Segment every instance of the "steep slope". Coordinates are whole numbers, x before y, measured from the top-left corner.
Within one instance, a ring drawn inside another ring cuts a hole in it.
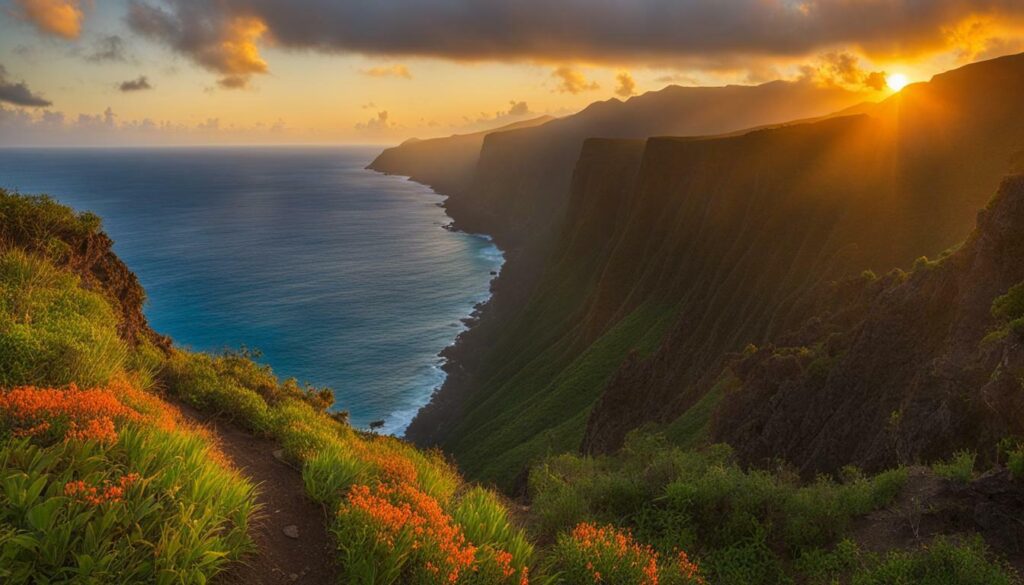
[[[1024,345],[1018,327],[999,330],[1008,320],[1020,317],[1022,288],[992,309],[994,300],[1024,280],[1024,175],[1006,180],[990,206],[978,214],[977,229],[960,249],[934,264],[921,260],[910,274],[892,273],[880,279],[863,278],[844,284],[845,294],[831,295],[828,308],[783,342],[792,347],[766,347],[744,358],[734,367],[742,385],[725,397],[714,423],[714,437],[734,444],[743,459],[756,463],[783,457],[808,474],[833,470],[852,462],[872,469],[919,460],[933,461],[961,448],[990,453],[1002,438],[1024,434],[1024,395],[1020,377],[1024,370]]]
[[[809,220],[818,227],[823,218],[812,215],[824,205],[838,204],[828,230],[803,242],[804,250],[823,255],[846,249],[844,261],[827,271],[799,261],[800,255],[782,256],[774,266],[758,263],[745,270],[727,262],[716,268],[741,272],[743,280],[767,287],[748,294],[741,289],[720,289],[714,281],[692,280],[698,275],[683,267],[695,261],[683,258],[689,248],[675,248],[668,256],[684,263],[675,267],[691,284],[682,297],[698,301],[683,305],[679,322],[650,360],[625,365],[609,385],[588,426],[585,448],[598,451],[617,448],[628,430],[650,421],[667,423],[701,398],[712,381],[701,378],[715,371],[724,351],[737,351],[747,342],[758,343],[794,325],[805,286],[799,286],[794,278],[810,279],[869,268],[884,272],[894,266],[905,266],[920,255],[935,254],[962,241],[971,229],[975,210],[984,205],[1005,174],[1018,166],[1024,154],[1024,56],[1018,55],[967,66],[935,77],[930,83],[913,85],[877,107],[868,121],[871,130],[855,129],[840,148],[854,150],[831,158],[824,152],[804,161],[805,171],[773,185],[770,173],[752,177],[730,167],[726,186],[748,177],[748,194],[766,190],[789,197],[802,190],[811,196],[805,204],[793,208],[789,220],[773,229],[771,236],[751,249],[755,255],[760,246],[775,248],[789,240]],[[691,196],[694,177],[676,174],[676,183],[664,183],[665,188],[684,198]],[[742,224],[727,222],[708,228],[748,231]],[[711,242],[688,242],[703,251],[720,249]],[[712,176],[715,196],[723,186]],[[775,173],[778,167],[770,163],[764,172]],[[730,299],[734,306],[723,306],[722,299]],[[744,323],[739,330],[729,322]]]
[[[422,140],[411,139],[398,146],[385,149],[367,168],[387,174],[396,174],[409,176],[413,180],[429,186],[441,193],[450,194],[464,191],[469,185],[476,167],[483,142],[487,135],[541,125],[552,120],[552,116],[540,116],[535,118],[476,133],[454,135],[447,137]]]
[[[882,271],[952,246],[970,233],[973,217],[1024,151],[1024,57],[1017,56],[969,66],[909,88],[867,114],[705,139],[656,138],[625,149],[621,143],[591,141],[572,179],[572,205],[541,280],[521,310],[507,310],[488,336],[465,337],[482,349],[460,365],[465,370],[437,396],[440,408],[425,408],[409,435],[422,442],[436,442],[451,452],[470,474],[511,486],[516,469],[543,453],[577,448],[600,453],[618,448],[627,432],[646,423],[671,424],[699,406],[686,423],[694,433],[705,432],[707,414],[723,388],[714,386],[725,355],[794,327],[813,304],[822,284],[869,267]]]
[[[102,231],[100,218],[90,213],[79,214],[47,197],[29,198],[10,197],[6,190],[0,189],[0,252],[13,248],[21,248],[33,253],[42,253],[51,257],[63,268],[79,276],[87,289],[100,291],[120,314],[119,333],[126,341],[134,343],[144,340],[151,341],[164,348],[169,347],[169,340],[151,330],[142,309],[145,301],[145,292],[137,278],[113,252],[113,241]]]
[[[614,100],[594,104],[580,113],[530,128],[487,135],[471,184],[463,186],[465,157],[455,159],[452,164],[438,162],[433,167],[432,185],[451,185],[445,205],[456,226],[469,231],[491,234],[506,253],[506,265],[492,286],[493,297],[470,331],[462,336],[454,347],[446,350],[448,378],[444,388],[410,425],[406,436],[426,445],[440,442],[461,411],[462,396],[476,388],[480,363],[528,301],[558,240],[565,210],[571,197],[587,197],[587,189],[570,189],[571,179],[585,141],[592,136],[642,139],[652,135],[718,133],[826,113],[861,100],[861,95],[834,89],[820,89],[809,84],[776,82],[754,87],[683,88],[675,86],[622,101]],[[600,155],[596,147],[583,154],[602,162],[588,166],[599,173],[589,183],[609,194],[631,182],[644,143],[638,139],[621,163],[614,161],[616,151]],[[370,168],[414,175],[419,167],[413,161],[397,161],[384,167],[384,154]],[[560,321],[586,292],[581,287],[550,319]],[[591,208],[582,216],[590,220],[603,214],[607,229],[616,215]],[[576,240],[582,252],[594,246],[600,231]],[[434,143],[440,150],[453,139],[443,139]],[[573,274],[582,273],[572,257]],[[592,266],[586,278],[593,278],[596,268]],[[566,230],[577,231],[570,221]]]
[[[485,138],[478,166],[469,189],[462,193],[454,193],[447,206],[456,223],[471,231],[492,234],[503,248],[513,249],[560,225],[568,200],[573,170],[586,138],[640,139],[662,135],[698,135],[721,134],[754,127],[827,114],[863,101],[864,95],[833,88],[820,88],[812,84],[776,81],[757,86],[695,87],[672,86],[622,101],[615,99],[595,103],[575,115],[557,119],[538,127],[492,134]]]

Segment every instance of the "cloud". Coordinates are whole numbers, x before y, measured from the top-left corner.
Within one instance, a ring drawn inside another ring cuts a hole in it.
[[[86,56],[86,60],[94,63],[111,62],[124,62],[128,61],[125,42],[123,38],[117,35],[107,35],[99,38],[94,41],[91,52]]]
[[[1019,0],[654,0],[488,0],[396,0],[369,2],[362,0],[226,0],[133,0],[135,14],[159,13],[160,27],[153,27],[137,16],[129,20],[138,31],[159,38],[203,65],[231,32],[224,24],[240,18],[261,22],[278,47],[297,49],[388,56],[430,56],[458,60],[538,60],[547,62],[632,63],[674,62],[681,59],[710,60],[754,55],[801,57],[842,46],[856,47],[871,56],[909,55],[950,46],[945,30],[980,14],[1008,25],[1024,21],[1024,3]]]
[[[139,1],[131,0],[126,21],[135,32],[156,40],[188,56],[205,69],[221,75],[218,83],[222,88],[235,89],[247,87],[252,75],[266,73],[269,67],[259,53],[258,43],[267,31],[267,25],[257,17],[244,14],[233,14],[211,9],[216,3],[208,3],[197,0],[183,0],[172,2],[170,10]]]
[[[624,98],[630,97],[636,93],[636,83],[632,76],[629,72],[623,71],[616,76],[617,84],[615,91],[616,94]]]
[[[513,117],[529,115],[532,113],[526,101],[519,101],[511,100],[509,110],[503,114],[504,116]]]
[[[13,0],[16,6],[15,15],[23,20],[31,23],[42,33],[56,36],[66,39],[76,39],[80,34],[84,16],[78,0]]]
[[[654,80],[660,83],[675,84],[689,86],[693,86],[700,85],[699,80],[693,76],[680,73],[673,73],[675,74],[662,75]]]
[[[372,101],[360,105],[361,110],[362,109],[376,109],[377,107],[376,103]]]
[[[263,143],[275,141],[306,143],[319,140],[328,143],[337,143],[337,138],[329,130],[303,134],[294,133],[283,121],[259,122],[246,126],[223,124],[217,117],[195,124],[154,120],[149,118],[123,120],[111,107],[94,114],[83,114],[68,116],[59,111],[30,112],[22,108],[8,108],[0,104],[0,146],[170,145]]]
[[[806,65],[801,68],[801,78],[823,86],[843,88],[856,91],[868,89],[879,91],[886,89],[886,73],[882,71],[867,71],[862,68],[859,57],[848,53],[828,53],[819,57],[814,64]]]
[[[131,92],[152,89],[152,85],[148,82],[147,76],[141,76],[136,79],[125,81],[119,84],[119,90],[122,92]]]
[[[7,72],[4,66],[0,64],[0,102],[8,103],[16,106],[35,107],[47,107],[53,104],[52,102],[31,91],[24,82],[14,82],[7,79]]]
[[[552,76],[558,79],[557,91],[564,93],[577,94],[586,91],[591,91],[599,89],[600,85],[596,82],[592,82],[587,79],[582,72],[571,68],[567,66],[561,66],[552,71]]]
[[[359,72],[370,77],[380,78],[387,77],[395,77],[407,79],[412,79],[412,75],[409,69],[404,65],[397,64],[390,66],[380,66],[362,70]]]
[[[383,111],[379,111],[375,117],[371,118],[366,122],[357,124],[355,128],[359,130],[378,131],[376,132],[397,128],[390,119],[389,112],[385,110]]]

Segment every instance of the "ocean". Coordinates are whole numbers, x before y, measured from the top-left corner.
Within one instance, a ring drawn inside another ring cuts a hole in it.
[[[439,206],[443,198],[420,184],[363,169],[380,150],[364,147],[243,147],[235,148],[59,149],[0,149],[0,186],[26,193],[45,193],[79,210],[90,210],[102,216],[105,231],[115,240],[115,250],[136,274],[148,293],[146,314],[155,330],[171,336],[180,346],[211,352],[243,346],[258,349],[277,375],[334,389],[336,409],[348,410],[355,427],[380,419],[385,421],[383,432],[400,434],[444,378],[438,353],[453,342],[476,303],[487,300],[490,280],[502,264],[501,252],[484,237],[442,229],[450,221]]]

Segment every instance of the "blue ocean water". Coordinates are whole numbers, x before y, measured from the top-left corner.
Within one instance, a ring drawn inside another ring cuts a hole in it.
[[[119,255],[139,277],[149,296],[146,313],[153,327],[182,345],[201,350],[216,350],[243,345],[259,349],[278,375],[334,388],[337,408],[349,410],[355,426],[384,418],[386,432],[400,434],[444,377],[437,354],[455,338],[475,304],[487,298],[491,272],[501,268],[501,252],[485,238],[441,229],[448,219],[438,204],[444,199],[420,184],[363,170],[379,149],[346,147],[111,149],[0,149],[0,186],[26,193],[47,193],[79,210],[92,210],[101,216]]]

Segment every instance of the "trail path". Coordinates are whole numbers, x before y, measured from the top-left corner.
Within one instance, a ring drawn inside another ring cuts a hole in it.
[[[337,582],[333,561],[335,555],[326,528],[323,508],[307,497],[300,473],[273,455],[279,446],[271,440],[256,437],[226,422],[205,416],[189,406],[178,403],[184,418],[208,428],[217,439],[224,454],[240,472],[258,486],[257,502],[262,506],[261,516],[249,530],[257,548],[254,553],[216,579],[217,583],[228,585],[276,585],[280,584],[333,585]]]

